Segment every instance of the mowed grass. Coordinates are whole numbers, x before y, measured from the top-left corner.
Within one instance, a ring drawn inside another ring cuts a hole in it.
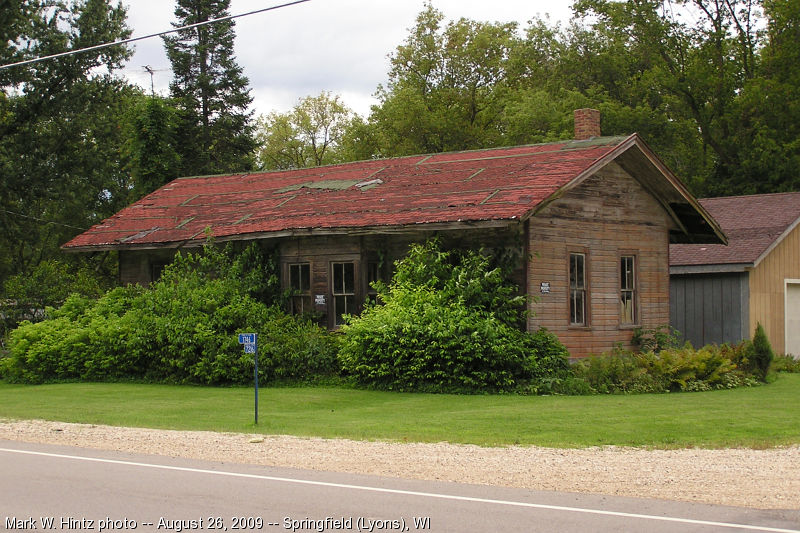
[[[603,445],[660,447],[750,447],[761,448],[800,443],[800,374],[782,374],[770,385],[732,390],[681,394],[571,397],[559,396],[465,396],[398,393],[317,387],[260,389],[259,425],[253,425],[253,388],[221,388],[135,384],[74,383],[32,386],[0,384],[0,418],[53,420],[84,423],[189,430],[205,430],[375,440],[470,443],[484,446],[531,445],[554,447],[585,447]]]

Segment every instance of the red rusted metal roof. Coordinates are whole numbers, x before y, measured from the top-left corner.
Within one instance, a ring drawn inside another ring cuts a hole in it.
[[[217,240],[264,237],[333,230],[376,229],[423,224],[515,220],[525,216],[563,187],[579,177],[623,144],[638,140],[634,137],[610,137],[515,147],[395,158],[348,163],[308,169],[176,179],[66,243],[63,248],[69,250],[160,247],[199,244],[205,240],[206,227]]]
[[[670,263],[671,267],[690,266],[733,265],[746,265],[753,266],[800,222],[800,192],[699,199],[700,203],[718,223],[728,238],[729,245],[709,244],[674,244],[670,246]]]

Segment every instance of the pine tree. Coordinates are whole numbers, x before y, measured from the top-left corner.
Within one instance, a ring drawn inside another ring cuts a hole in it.
[[[242,171],[252,169],[255,144],[253,133],[252,113],[247,110],[252,100],[247,79],[234,57],[234,21],[228,20],[179,31],[173,36],[164,37],[166,51],[172,66],[174,78],[170,86],[171,94],[181,108],[179,150],[183,163],[182,174],[187,175],[210,174]],[[181,27],[228,16],[229,0],[177,0],[175,15],[177,20],[172,26]]]

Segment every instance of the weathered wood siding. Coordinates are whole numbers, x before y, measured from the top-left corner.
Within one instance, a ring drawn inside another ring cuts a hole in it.
[[[785,279],[800,279],[800,226],[793,229],[750,273],[750,315],[749,330],[751,337],[758,322],[762,324],[774,350],[778,353],[782,353],[786,350],[785,309]]]
[[[177,251],[176,249],[160,249],[156,250],[123,250],[119,251],[119,281],[121,285],[139,284],[143,286],[148,286],[155,278],[160,270],[164,266],[172,261]]]
[[[394,263],[407,255],[410,246],[414,243],[421,243],[435,236],[440,238],[444,249],[516,249],[520,258],[520,267],[514,280],[524,290],[523,236],[521,226],[515,224],[508,228],[496,228],[431,232],[413,232],[400,234],[351,236],[347,235],[304,237],[282,239],[279,244],[282,282],[286,289],[289,285],[289,265],[296,263],[309,263],[311,272],[311,288],[312,300],[316,301],[318,296],[325,300],[323,305],[314,305],[314,309],[319,315],[320,323],[330,328],[334,328],[333,303],[332,264],[339,262],[354,262],[355,282],[355,299],[360,310],[368,292],[367,267],[369,262],[379,262],[381,278],[387,281],[391,278]]]
[[[637,326],[648,328],[669,324],[669,288],[668,255],[669,231],[673,224],[667,213],[640,184],[615,163],[611,163],[551,204],[529,220],[529,247],[532,258],[529,264],[528,283],[531,293],[538,296],[538,302],[530,303],[529,330],[544,326],[558,336],[575,358],[612,349],[618,343],[630,348],[633,327],[620,324],[620,256],[635,255],[637,259]],[[568,256],[572,251],[585,252],[587,260],[588,306],[589,320],[587,326],[570,326],[569,321],[569,287]],[[550,284],[550,293],[541,295],[540,287],[543,282]]]
[[[683,339],[691,342],[693,346],[698,347],[708,344],[737,343],[750,337],[749,329],[749,281],[747,272],[735,273],[694,274],[672,275],[670,279],[670,325],[681,333]]]

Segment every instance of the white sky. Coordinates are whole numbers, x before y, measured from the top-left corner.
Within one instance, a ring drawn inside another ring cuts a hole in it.
[[[386,84],[389,67],[388,56],[404,41],[418,14],[424,7],[424,0],[311,0],[305,3],[236,19],[236,59],[249,79],[256,114],[289,111],[300,98],[326,91],[340,95],[350,108],[362,115],[368,114],[378,84]],[[533,17],[549,15],[551,22],[567,22],[571,15],[571,0],[433,0],[433,6],[443,12],[447,21],[463,17],[478,21],[499,22],[517,21],[522,29]],[[154,83],[156,92],[166,95],[171,75],[170,67],[160,37],[135,42],[135,53],[124,72],[131,81],[149,89],[151,76],[144,71],[144,64],[155,70]],[[174,20],[174,0],[122,0],[128,7],[128,23],[135,37],[168,30]],[[231,0],[230,14],[237,14],[284,3],[280,0]]]

